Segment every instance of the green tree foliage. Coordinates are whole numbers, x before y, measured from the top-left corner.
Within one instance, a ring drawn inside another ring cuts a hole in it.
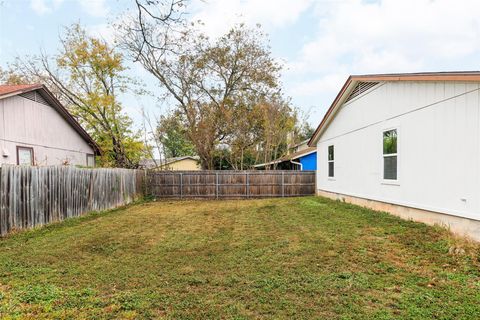
[[[185,156],[192,156],[196,155],[194,146],[187,136],[187,131],[183,125],[182,115],[177,111],[160,118],[157,129],[157,135],[163,148],[165,158]]]
[[[257,161],[265,163],[279,158],[287,153],[289,145],[298,142],[295,134],[292,140],[292,135],[297,129],[297,124],[298,120],[296,111],[291,107],[289,103],[280,99],[277,99],[272,101],[266,101],[260,105],[262,129],[259,147],[259,151],[257,155]]]
[[[298,141],[303,141],[311,138],[312,137],[315,130],[309,123],[304,120],[304,121],[300,123],[298,128],[298,132],[297,137],[298,135]]]
[[[388,130],[390,131],[385,131],[383,134],[383,154],[392,154],[397,153],[397,131],[395,130]]]
[[[140,137],[139,133],[134,131],[131,118],[125,114],[119,96],[137,84],[134,80],[124,75],[126,70],[122,54],[102,40],[88,35],[79,24],[75,24],[65,29],[65,33],[60,38],[61,48],[57,54],[52,57],[44,55],[19,59],[10,67],[10,81],[31,81],[44,83],[66,106],[72,114],[90,134],[104,152],[97,160],[101,165],[106,166],[134,168],[145,154],[146,148]]]
[[[10,69],[5,70],[0,67],[0,83],[2,84],[15,85],[23,84],[27,84],[35,82],[36,81],[32,81],[25,76],[17,73]]]

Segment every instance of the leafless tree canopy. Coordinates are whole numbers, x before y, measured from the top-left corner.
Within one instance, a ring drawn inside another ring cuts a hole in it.
[[[154,50],[158,52],[166,51],[174,49],[168,35],[175,33],[179,24],[183,22],[184,11],[187,0],[135,0],[136,8],[136,14],[127,21],[122,27],[125,32],[121,35],[127,34],[136,38],[135,41],[138,45],[136,49],[139,55],[143,54],[146,51]],[[138,60],[138,56],[135,60]]]

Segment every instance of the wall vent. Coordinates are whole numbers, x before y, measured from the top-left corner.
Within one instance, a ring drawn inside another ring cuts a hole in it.
[[[25,98],[30,100],[35,101],[35,97],[36,93],[35,91],[31,91],[29,92],[20,94],[20,96],[24,97]]]
[[[24,97],[25,98],[36,102],[41,103],[45,105],[49,105],[47,101],[35,90],[36,91],[32,91],[20,94],[20,96]]]
[[[349,97],[346,99],[345,103],[351,100],[370,89],[380,83],[378,82],[359,82],[352,91]]]

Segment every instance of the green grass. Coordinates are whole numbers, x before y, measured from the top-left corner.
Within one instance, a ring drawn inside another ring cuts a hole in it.
[[[403,319],[474,319],[480,317],[480,286],[479,249],[477,245],[453,238],[446,230],[401,220],[390,215],[318,197],[241,201],[176,201],[141,204],[100,214],[95,214],[36,230],[19,233],[0,240],[0,318],[83,318],[96,319],[100,318],[237,319],[254,318]],[[462,255],[448,254],[450,246],[462,247],[467,252]]]

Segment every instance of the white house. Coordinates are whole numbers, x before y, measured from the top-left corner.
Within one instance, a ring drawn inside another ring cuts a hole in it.
[[[35,165],[59,165],[64,164],[88,166],[94,166],[94,156],[100,153],[99,148],[88,134],[53,95],[42,85],[0,85],[0,164]]]
[[[437,73],[389,74],[350,76],[335,99],[309,142],[310,146],[317,146],[317,194],[393,213],[402,217],[432,224],[440,224],[450,227],[452,231],[480,240],[480,72],[441,72]]]

